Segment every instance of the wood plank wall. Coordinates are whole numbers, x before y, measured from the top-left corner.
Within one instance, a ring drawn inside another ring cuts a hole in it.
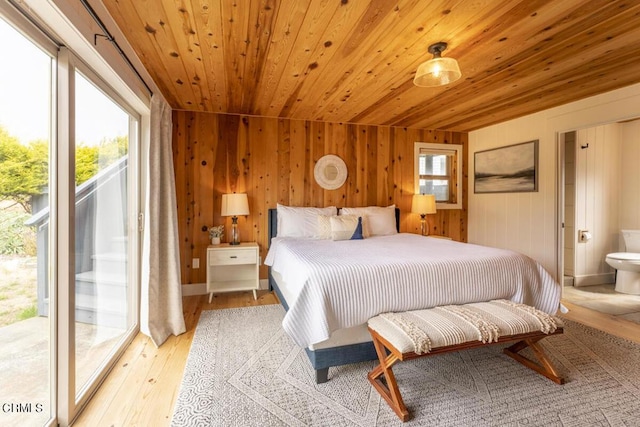
[[[292,206],[386,206],[395,203],[401,210],[401,232],[420,232],[420,216],[409,213],[414,192],[414,142],[450,143],[463,144],[463,210],[439,210],[437,214],[428,216],[430,233],[448,236],[460,241],[467,240],[467,177],[468,139],[466,133],[271,118],[183,111],[173,111],[173,148],[178,210],[182,284],[204,283],[206,279],[206,248],[209,243],[208,226],[224,224],[227,232],[231,224],[230,218],[220,216],[222,193],[244,192],[248,194],[251,215],[238,219],[241,241],[258,241],[263,261],[266,255],[268,234],[267,224],[268,208],[275,208],[277,203]],[[324,190],[315,183],[312,172],[316,163],[324,154],[336,154],[344,160],[349,171],[346,183],[337,190]],[[200,269],[192,269],[192,258],[200,258]],[[267,267],[261,266],[260,277],[267,278]]]

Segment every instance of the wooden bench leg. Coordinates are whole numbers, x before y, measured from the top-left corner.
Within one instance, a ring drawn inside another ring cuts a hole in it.
[[[525,339],[514,344],[508,347],[503,350],[504,353],[520,363],[544,376],[558,384],[564,384],[565,380],[561,378],[542,348],[538,343],[543,337]],[[519,354],[519,352],[528,347],[529,346],[540,363],[537,363]]]
[[[368,373],[368,380],[380,394],[403,422],[410,420],[410,415],[404,403],[398,387],[392,367],[396,362],[473,348],[504,342],[516,342],[502,351],[520,363],[559,384],[563,384],[565,379],[561,378],[542,348],[537,342],[549,335],[539,332],[533,332],[516,335],[502,336],[499,340],[489,343],[483,343],[479,341],[471,341],[442,347],[432,348],[430,352],[417,354],[413,352],[402,353],[391,344],[386,338],[370,327],[369,329],[380,364]],[[539,363],[535,362],[518,353],[528,347],[531,348]],[[564,333],[562,328],[558,328],[552,335]]]
[[[410,418],[409,413],[403,402],[394,374],[391,367],[399,360],[397,356],[392,353],[387,354],[385,347],[377,338],[374,333],[372,335],[373,343],[380,362],[368,375],[368,379],[371,383],[403,422],[407,421]]]

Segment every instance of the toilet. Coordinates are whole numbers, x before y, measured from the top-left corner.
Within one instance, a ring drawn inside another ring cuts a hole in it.
[[[615,291],[627,294],[640,295],[640,230],[621,230],[626,252],[613,253],[606,255],[606,263],[617,270]]]

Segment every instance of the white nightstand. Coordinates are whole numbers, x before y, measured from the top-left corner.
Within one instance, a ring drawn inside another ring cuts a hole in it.
[[[208,246],[207,251],[207,270],[206,274],[207,280],[206,284],[209,295],[209,303],[211,302],[213,293],[252,290],[255,299],[257,299],[257,294],[256,292],[259,287],[259,247],[257,243],[253,242],[246,242],[239,245],[233,245],[225,244]]]

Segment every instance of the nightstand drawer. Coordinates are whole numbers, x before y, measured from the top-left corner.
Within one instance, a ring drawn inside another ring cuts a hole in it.
[[[234,292],[251,290],[253,292],[254,300],[257,299],[257,291],[260,287],[259,278],[259,245],[255,242],[243,242],[238,245],[212,245],[207,248],[207,293],[209,293],[209,302],[210,304],[214,293],[225,292]]]
[[[217,251],[209,251],[209,260],[208,258],[209,265],[222,265],[245,264],[253,264],[257,263],[257,251],[252,249],[226,249]]]

